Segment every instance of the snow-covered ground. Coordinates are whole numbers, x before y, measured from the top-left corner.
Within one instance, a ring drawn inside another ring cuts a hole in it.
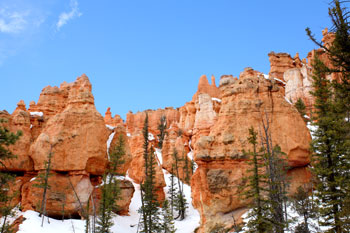
[[[188,184],[183,184],[184,189],[184,193],[187,201],[189,204],[189,206],[186,212],[186,217],[185,219],[181,221],[176,221],[175,219],[175,228],[177,229],[176,233],[189,233],[194,232],[194,230],[198,227],[199,227],[200,216],[198,211],[194,208],[192,204],[191,192],[191,188]],[[167,185],[168,186],[164,188],[164,192],[167,193],[168,191],[168,187],[170,184],[170,173],[163,169],[164,177]],[[178,180],[175,176],[174,178],[175,178],[174,182],[177,184]]]
[[[77,233],[85,233],[85,220],[66,220],[62,221],[49,218],[50,224],[45,217],[44,227],[41,227],[41,219],[36,211],[27,211],[23,213],[19,212],[18,211],[17,216],[21,214],[27,219],[19,226],[19,233],[70,233],[68,232]],[[135,188],[135,191],[129,207],[129,216],[114,216],[114,225],[112,228],[112,233],[136,233],[140,216],[138,210],[141,205],[140,185],[133,182],[133,180],[127,175],[124,179],[130,180],[133,184]],[[187,210],[185,219],[181,221],[175,220],[175,226],[177,230],[176,233],[192,233],[199,226],[200,216],[198,211],[192,206],[191,191],[191,186],[184,184],[184,192],[190,207]],[[170,181],[170,173],[163,169],[164,178],[168,186]],[[161,151],[157,149],[156,154],[161,165],[162,159]],[[167,193],[169,187],[164,187],[164,192]],[[177,183],[177,178],[174,179]]]
[[[65,220],[63,221],[49,218],[50,223],[48,223],[47,218],[45,218],[43,227],[41,227],[41,221],[42,221],[37,212],[31,211],[27,211],[23,213],[23,215],[26,220],[19,226],[19,230],[18,233],[68,233],[72,232],[79,233],[84,233],[85,225],[85,221],[81,220]]]

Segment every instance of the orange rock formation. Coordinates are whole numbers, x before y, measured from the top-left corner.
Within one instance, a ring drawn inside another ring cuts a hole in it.
[[[237,220],[246,209],[248,203],[240,199],[238,187],[247,173],[248,164],[242,150],[248,150],[250,146],[247,141],[248,129],[252,126],[259,131],[263,120],[268,116],[273,144],[278,144],[286,155],[286,159],[291,168],[288,172],[291,179],[290,193],[300,185],[310,181],[310,173],[306,167],[310,163],[309,150],[310,135],[303,120],[295,108],[287,100],[294,102],[301,97],[309,108],[313,105],[313,97],[309,94],[312,89],[310,63],[317,52],[326,61],[327,57],[321,49],[308,54],[308,62],[300,60],[298,53],[294,58],[284,53],[270,53],[271,70],[268,79],[261,73],[247,67],[240,75],[239,79],[229,75],[221,76],[219,88],[215,83],[215,77],[211,76],[211,85],[205,75],[200,77],[197,91],[191,100],[178,109],[168,108],[134,113],[128,112],[125,123],[119,115],[113,116],[109,107],[103,117],[96,110],[89,80],[85,74],[72,83],[63,83],[58,87],[45,86],[37,103],[31,102],[27,111],[23,101],[19,102],[17,108],[11,115],[5,111],[0,111],[0,117],[7,119],[6,126],[12,131],[22,130],[23,135],[17,143],[9,148],[19,157],[5,162],[10,171],[23,173],[10,191],[20,190],[21,195],[15,202],[21,201],[23,210],[32,209],[37,210],[42,193],[35,185],[37,174],[43,172],[45,162],[50,151],[53,152],[51,175],[49,181],[52,187],[49,191],[47,208],[49,216],[58,217],[62,214],[62,202],[65,202],[65,216],[81,216],[81,207],[77,196],[84,207],[91,196],[99,199],[99,188],[101,177],[108,165],[108,155],[116,144],[120,136],[124,137],[126,154],[123,158],[125,162],[117,172],[121,175],[129,175],[137,184],[144,181],[143,137],[142,132],[146,112],[149,119],[149,132],[150,146],[158,148],[158,126],[161,116],[167,116],[167,134],[164,140],[161,159],[154,155],[157,162],[156,171],[156,188],[159,202],[165,198],[164,190],[165,184],[162,168],[171,171],[174,160],[172,155],[175,148],[180,156],[184,158],[180,165],[180,179],[185,180],[184,161],[191,162],[192,154],[198,167],[194,174],[190,173],[192,190],[193,204],[199,211],[201,216],[201,226],[198,232],[208,232],[216,224],[231,225],[233,215]],[[128,209],[134,190],[132,183],[123,179],[122,184],[123,201],[117,204],[122,206],[121,214],[128,214]],[[327,46],[333,38],[331,34],[324,32],[324,42]]]

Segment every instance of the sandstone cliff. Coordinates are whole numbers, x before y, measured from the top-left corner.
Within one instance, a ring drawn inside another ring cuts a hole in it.
[[[239,186],[243,185],[242,179],[247,173],[247,159],[242,150],[249,150],[249,145],[247,140],[248,134],[248,129],[252,126],[261,133],[262,121],[269,120],[271,127],[270,131],[274,145],[278,144],[287,155],[287,160],[291,168],[289,172],[292,177],[296,173],[300,174],[299,169],[303,169],[310,161],[308,147],[311,139],[307,128],[296,109],[285,100],[282,88],[273,80],[267,79],[260,73],[248,68],[242,72],[238,80],[231,77],[223,77],[220,88],[222,98],[221,107],[215,123],[211,128],[209,134],[201,136],[194,146],[194,155],[198,168],[191,180],[193,201],[194,206],[200,210],[201,216],[201,232],[209,232],[212,227],[219,223],[226,225],[232,224],[232,216],[237,220],[248,204],[239,197]],[[292,182],[308,182],[309,176],[307,172],[299,181],[292,178]]]

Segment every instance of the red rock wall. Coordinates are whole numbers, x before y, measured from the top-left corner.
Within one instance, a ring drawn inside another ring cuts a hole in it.
[[[274,145],[278,144],[287,155],[287,161],[292,168],[305,167],[310,161],[308,148],[311,138],[305,123],[295,108],[284,99],[284,89],[272,80],[267,80],[261,74],[250,69],[246,69],[240,76],[238,80],[234,78],[220,86],[222,99],[220,111],[215,122],[208,135],[202,135],[194,146],[194,155],[198,168],[191,180],[193,203],[196,208],[200,210],[202,224],[200,232],[207,232],[218,223],[227,224],[232,224],[232,219],[231,215],[238,219],[237,213],[244,213],[238,210],[246,207],[248,203],[244,202],[240,197],[238,188],[242,183],[242,179],[247,173],[246,158],[242,150],[248,150],[250,146],[247,140],[249,127],[253,126],[258,132],[262,130],[262,120],[266,120],[266,114],[270,122],[270,131]],[[303,178],[303,182],[308,182],[308,176]]]

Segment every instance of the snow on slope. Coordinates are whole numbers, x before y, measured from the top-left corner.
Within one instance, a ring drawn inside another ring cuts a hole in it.
[[[175,219],[175,226],[177,230],[176,232],[179,233],[189,233],[194,232],[195,229],[200,226],[199,220],[200,222],[200,215],[198,211],[194,208],[192,204],[191,192],[191,188],[188,184],[183,184],[184,190],[184,192],[186,199],[189,204],[189,206],[186,212],[186,217],[185,219],[181,221],[176,221]],[[164,169],[163,168],[164,177],[167,185],[168,186],[164,188],[164,192],[167,193],[168,191],[168,187],[170,184],[170,173]],[[177,184],[178,180],[175,176],[174,182]],[[181,184],[183,183],[180,180]]]
[[[64,221],[52,219],[50,217],[50,225],[45,217],[44,227],[41,227],[41,219],[36,211],[27,211],[21,214],[27,219],[19,226],[19,233],[85,233],[85,220],[64,220]],[[124,178],[134,183],[135,191],[129,207],[129,216],[114,216],[114,225],[111,229],[113,233],[136,233],[140,215],[138,211],[141,205],[140,185],[133,182],[133,180],[128,175]],[[189,203],[189,207],[187,210],[185,219],[181,221],[175,221],[176,233],[192,233],[199,226],[200,216],[198,211],[192,206],[191,191],[191,186],[184,184],[184,191],[186,199]],[[164,178],[168,186],[170,182],[170,173],[163,169]],[[157,150],[157,154],[158,158],[162,158],[160,150]],[[164,192],[167,193],[168,188],[164,187]],[[175,178],[175,182],[177,182],[177,178]],[[158,160],[162,163],[161,159]]]
[[[158,164],[160,167],[163,163],[162,158],[162,154],[161,149],[157,148],[156,148],[155,152],[157,159]]]
[[[46,216],[44,222],[44,227],[41,227],[41,218],[39,217],[39,213],[32,211],[29,210],[25,212],[24,211],[23,216],[27,219],[19,226],[19,230],[18,233],[68,233],[72,232],[79,233],[84,233],[85,225],[85,221],[81,220],[64,220],[64,221],[53,219],[50,218],[50,225],[47,221],[47,220]]]

